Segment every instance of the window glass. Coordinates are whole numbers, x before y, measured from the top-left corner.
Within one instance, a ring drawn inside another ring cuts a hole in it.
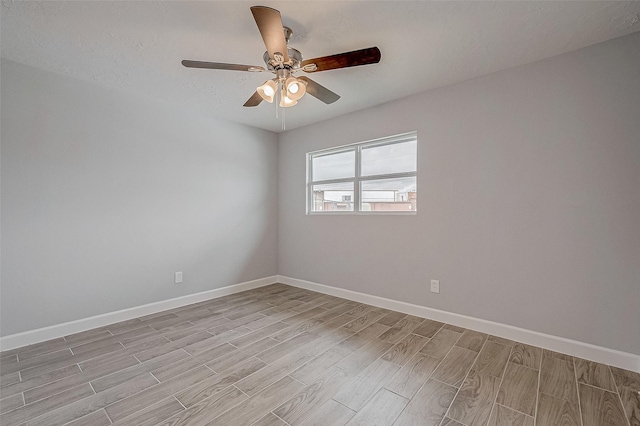
[[[354,186],[353,182],[345,182],[343,183],[337,183],[313,185],[312,194],[312,199],[313,211],[334,211],[354,211]]]
[[[417,132],[412,132],[370,141],[313,152],[307,154],[307,213],[330,213],[337,212],[378,214],[391,213],[416,213],[417,207]]]
[[[312,161],[312,169],[313,173],[312,177],[312,181],[330,180],[334,179],[354,177],[355,175],[355,151],[353,150],[335,153],[313,156]]]
[[[417,142],[415,139],[406,142],[376,145],[363,147],[361,153],[361,176],[367,176],[389,174],[407,172],[415,172],[417,163],[417,154],[416,150]]]
[[[399,178],[368,180],[361,183],[360,211],[416,211],[417,195],[416,186],[416,176]]]

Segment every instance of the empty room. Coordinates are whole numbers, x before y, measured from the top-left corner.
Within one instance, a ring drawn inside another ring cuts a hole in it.
[[[640,426],[640,1],[3,1],[0,10],[0,426],[212,425],[281,426]]]

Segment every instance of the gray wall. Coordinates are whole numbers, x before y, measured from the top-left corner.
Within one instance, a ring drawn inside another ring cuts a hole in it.
[[[467,315],[633,353],[640,355],[640,32],[557,57],[461,83],[282,134],[279,139],[279,274]],[[305,216],[305,152],[400,133],[418,131],[418,214],[414,216]],[[428,292],[429,278],[440,279],[441,293],[437,295]]]
[[[3,60],[1,87],[2,274],[1,279],[1,335],[7,335],[277,274],[277,134],[229,123],[103,89],[95,85]],[[184,271],[184,284],[173,284],[173,271]]]

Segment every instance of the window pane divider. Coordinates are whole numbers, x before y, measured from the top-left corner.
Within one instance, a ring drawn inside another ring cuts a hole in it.
[[[311,185],[328,184],[339,183],[354,182],[355,177],[352,177],[348,178],[341,178],[326,180],[312,181],[308,183]]]
[[[398,178],[409,177],[413,177],[417,176],[417,172],[413,171],[414,172],[404,172],[387,174],[373,175],[363,176],[359,177],[359,180],[364,181],[384,179]]]
[[[344,183],[366,181],[388,179],[409,177],[413,177],[417,176],[417,172],[401,172],[403,173],[398,173],[379,175],[373,175],[361,177],[340,178],[336,179],[313,181],[309,182],[310,185],[328,184],[339,183]]]

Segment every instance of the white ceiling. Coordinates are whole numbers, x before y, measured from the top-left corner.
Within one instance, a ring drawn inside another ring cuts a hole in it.
[[[180,60],[188,59],[264,66],[262,55],[265,49],[249,8],[257,3],[281,10],[284,24],[293,29],[290,45],[300,50],[306,59],[373,46],[380,47],[383,60],[378,64],[306,75],[342,96],[335,104],[327,105],[307,95],[294,107],[286,110],[286,128],[291,129],[428,90],[556,55],[640,30],[640,1],[620,2],[603,1],[548,2],[304,1],[257,1],[218,1],[88,1],[66,2],[3,1],[1,12],[1,56],[15,61],[93,82],[112,89],[131,92],[209,115],[277,132],[281,131],[281,120],[275,118],[275,106],[264,102],[256,108],[243,108],[242,103],[272,74],[182,68]]]

